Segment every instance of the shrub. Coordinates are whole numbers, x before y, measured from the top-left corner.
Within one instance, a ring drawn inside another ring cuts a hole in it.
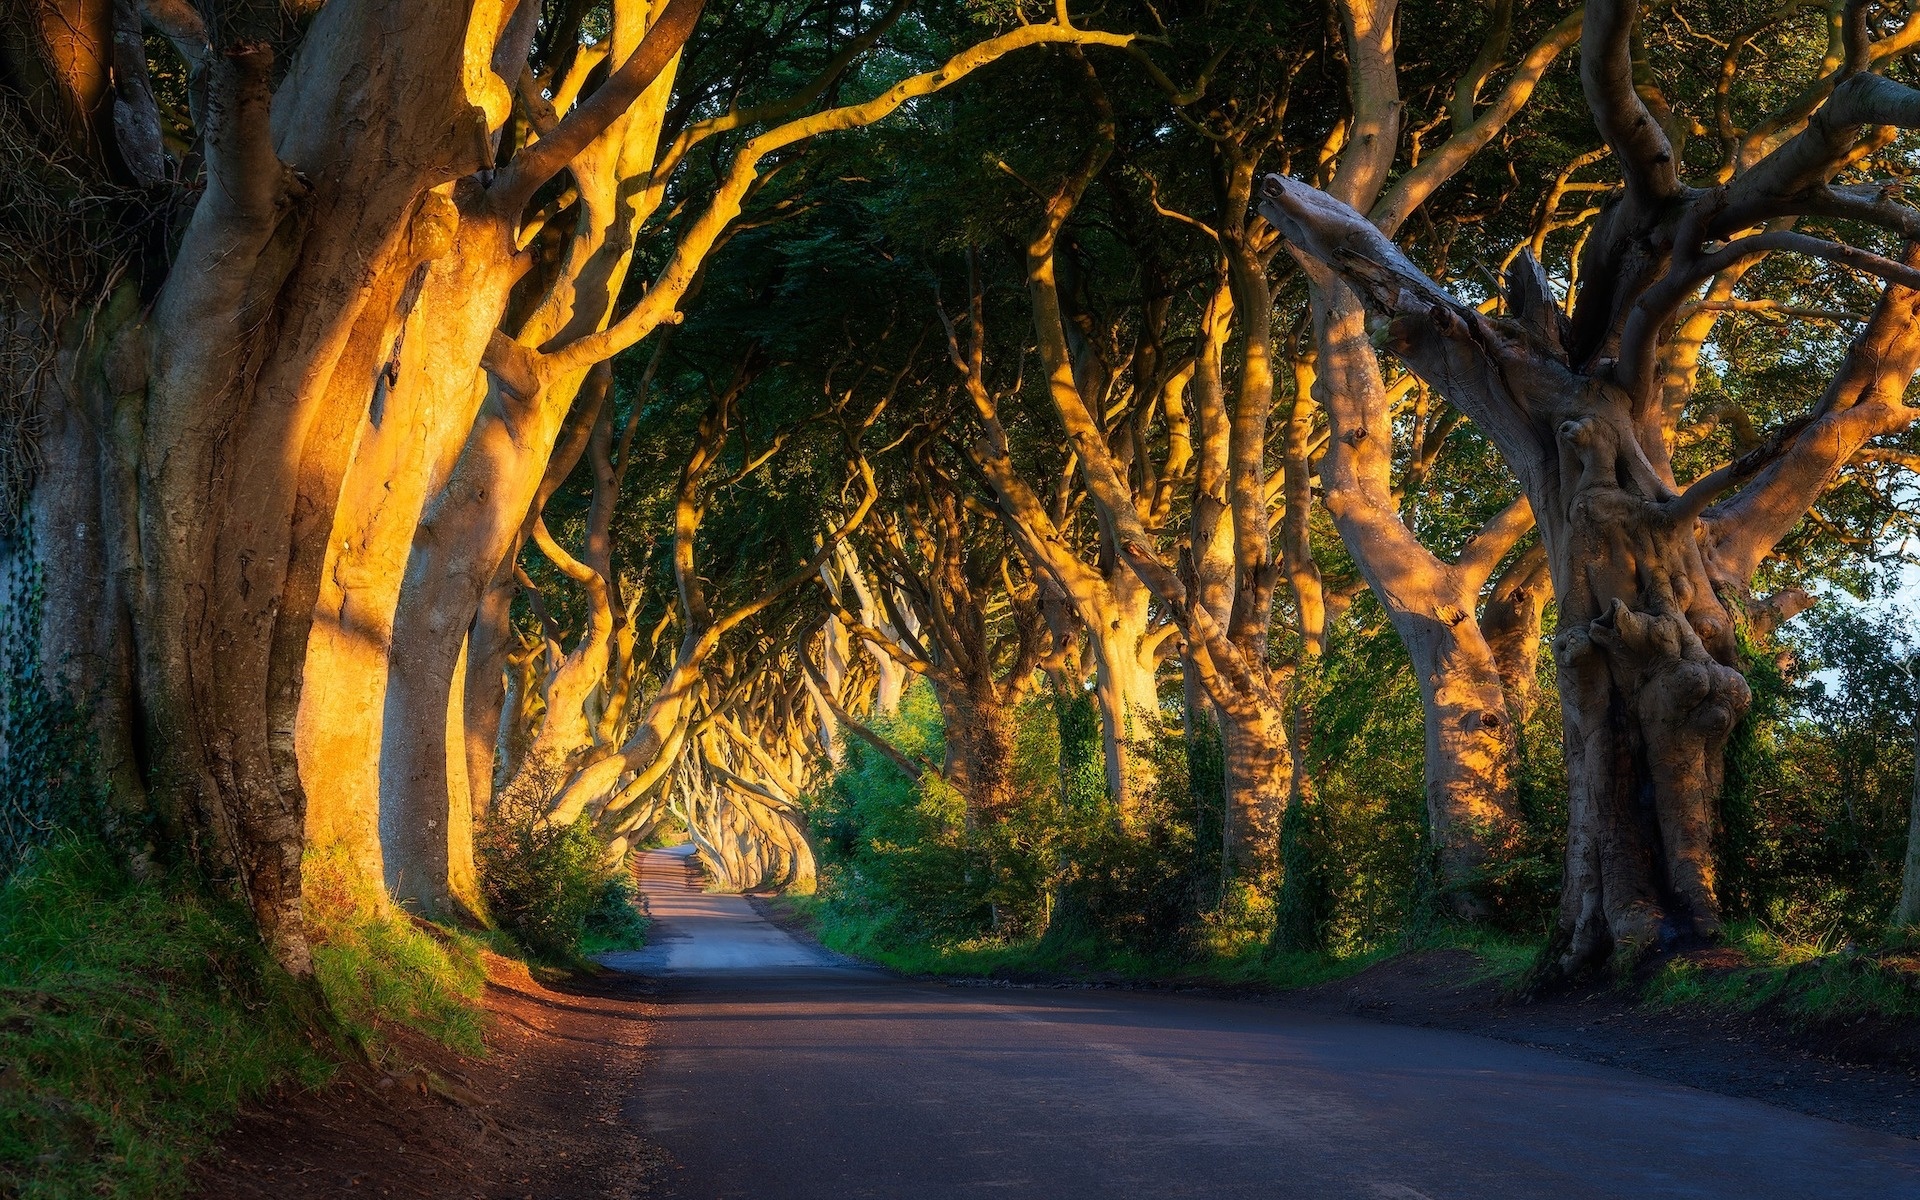
[[[643,945],[650,922],[643,913],[644,897],[634,880],[623,874],[608,874],[593,905],[585,917],[579,952],[588,955],[612,951],[633,949]]]
[[[1729,744],[1722,838],[1723,894],[1729,917],[1760,919],[1796,941],[1814,941],[1835,929],[1863,941],[1878,934],[1895,906],[1906,847],[1914,773],[1914,722],[1920,703],[1920,680],[1908,672],[1916,648],[1911,615],[1894,609],[1861,607],[1833,595],[1787,629],[1777,644],[1747,647],[1754,703]]]
[[[859,926],[849,941],[879,947],[1039,942],[1042,953],[1204,955],[1261,938],[1271,923],[1270,905],[1240,888],[1222,894],[1217,799],[1220,793],[1218,738],[1194,751],[1178,735],[1147,739],[1137,748],[1151,760],[1157,784],[1125,826],[1106,791],[1097,714],[1084,694],[1032,698],[1019,713],[1015,764],[1016,802],[993,827],[970,827],[963,798],[934,774],[912,782],[885,758],[856,743],[829,785],[809,800],[811,821],[820,838],[823,872],[819,912],[842,927]],[[942,745],[940,716],[929,689],[916,684],[881,733],[936,762]],[[1195,764],[1211,786],[1189,787]]]
[[[590,953],[635,943],[639,935],[632,885],[607,863],[607,849],[597,836],[587,815],[569,826],[544,822],[545,802],[516,796],[504,792],[494,812],[478,826],[476,843],[481,889],[490,915],[530,953],[551,962],[568,963]],[[622,907],[633,913],[631,918],[619,915]]]

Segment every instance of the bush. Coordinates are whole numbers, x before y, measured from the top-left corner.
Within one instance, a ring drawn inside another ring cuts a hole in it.
[[[1140,745],[1158,782],[1124,828],[1105,788],[1097,714],[1085,695],[1032,698],[1019,713],[1015,766],[1016,804],[991,828],[970,827],[963,798],[936,775],[912,782],[885,758],[856,743],[829,785],[810,800],[810,817],[821,841],[821,901],[814,910],[862,949],[1036,944],[1041,955],[1164,955],[1195,957],[1237,949],[1262,937],[1271,923],[1270,905],[1244,889],[1222,890],[1219,844],[1219,758],[1217,738],[1193,751],[1180,736],[1161,736]],[[881,732],[903,747],[937,762],[943,748],[940,715],[929,688],[916,684]],[[1212,807],[1195,795],[1216,797]]]
[[[607,848],[593,831],[589,816],[565,827],[544,822],[545,803],[515,798],[510,792],[503,795],[495,811],[478,828],[476,842],[481,888],[490,915],[531,954],[556,964],[574,962],[587,953],[635,945],[644,932],[644,922],[634,905],[633,885],[607,864]]]
[[[1877,940],[1897,900],[1906,846],[1914,773],[1914,719],[1920,708],[1920,681],[1907,671],[1915,651],[1911,615],[1894,609],[1860,607],[1834,595],[1787,628],[1776,644],[1747,647],[1753,705],[1729,744],[1722,841],[1723,895],[1729,918],[1759,920],[1791,941],[1812,943],[1838,934],[1864,942]]]
[[[650,922],[643,912],[645,899],[634,880],[624,874],[610,874],[605,880],[593,907],[589,909],[584,921],[580,953],[589,955],[613,951],[634,949],[643,945]]]

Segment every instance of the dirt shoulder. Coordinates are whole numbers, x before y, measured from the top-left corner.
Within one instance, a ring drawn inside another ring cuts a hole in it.
[[[1749,1098],[1838,1121],[1910,1137],[1920,1137],[1920,1022],[1871,1017],[1816,1021],[1773,1010],[1739,1013],[1697,1006],[1668,1007],[1646,1004],[1611,987],[1574,990],[1530,1001],[1511,997],[1501,983],[1474,979],[1481,972],[1478,958],[1465,950],[1441,950],[1401,956],[1343,980],[1285,995],[1286,1003],[1397,1023],[1462,1031],[1538,1047],[1586,1061],[1610,1065],[1713,1092]]]
[[[1743,1097],[1866,1128],[1920,1139],[1920,1021],[1874,1017],[1810,1020],[1772,1008],[1743,1014],[1700,1006],[1667,1007],[1650,1004],[1617,987],[1588,987],[1530,999],[1513,996],[1505,983],[1487,977],[1481,958],[1467,950],[1435,950],[1399,955],[1342,980],[1291,991],[1250,988],[1216,988],[1071,978],[1007,980],[953,979],[964,986],[1119,987],[1155,990],[1160,987],[1487,1036],[1722,1094]],[[804,942],[819,944],[805,918],[773,897],[752,899],[761,914]],[[1719,969],[1709,959],[1719,952],[1705,951],[1701,967]]]
[[[244,1114],[195,1169],[193,1194],[211,1200],[312,1200],[350,1196],[432,1197],[436,1200],[537,1200],[644,1195],[665,1160],[640,1134],[634,1114],[623,1110],[642,1068],[654,1010],[652,985],[633,976],[611,975],[556,984],[539,983],[518,963],[489,956],[485,1003],[491,1017],[486,1058],[466,1058],[422,1039],[409,1040],[403,1052],[422,1066],[397,1077],[369,1068],[350,1068],[321,1090],[281,1093]]]

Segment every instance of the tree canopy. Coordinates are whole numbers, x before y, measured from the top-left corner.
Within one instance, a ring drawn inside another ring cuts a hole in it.
[[[1913,689],[1887,675],[1911,647],[1847,599],[1892,596],[1915,517],[1920,214],[1903,196],[1920,124],[1920,15],[1890,1],[1517,4],[1504,0],[1107,4],[573,0],[238,2],[35,0],[0,17],[0,273],[7,712],[7,778],[56,771],[50,727],[71,724],[128,852],[194,859],[247,899],[281,962],[303,970],[302,862],[322,850],[421,912],[486,923],[502,831],[585,830],[615,858],[673,826],[734,887],[851,888],[930,929],[1030,938],[1068,924],[1183,947],[1231,925],[1288,948],[1373,943],[1420,919],[1553,927],[1551,971],[1571,975],[1767,911],[1864,927],[1920,918],[1920,825],[1907,852]]]

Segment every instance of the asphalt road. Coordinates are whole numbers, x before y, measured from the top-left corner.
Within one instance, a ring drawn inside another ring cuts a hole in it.
[[[675,1198],[1028,1197],[1221,1197],[1455,1200],[1687,1197],[1920,1200],[1920,1143],[1479,1037],[1313,1014],[1282,1006],[1131,992],[947,987],[914,983],[835,962],[762,920],[742,898],[698,894],[682,853],[656,853],[642,867],[656,922],[650,948],[609,964],[662,977],[665,993],[648,1072],[626,1110],[676,1162],[650,1194]]]

